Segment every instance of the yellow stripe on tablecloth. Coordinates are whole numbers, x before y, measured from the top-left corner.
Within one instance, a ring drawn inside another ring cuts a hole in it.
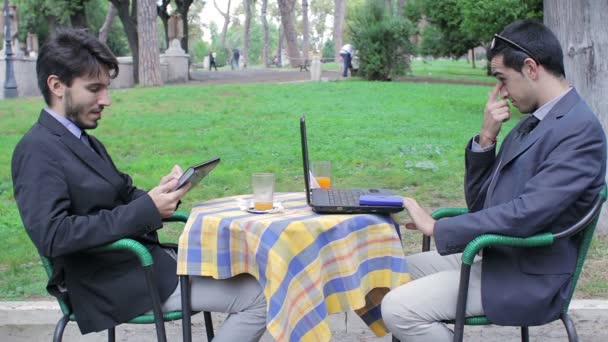
[[[331,330],[327,322],[323,320],[312,329],[308,331],[305,335],[302,336],[301,341],[304,342],[315,342],[330,341],[331,337]]]
[[[356,272],[360,261],[387,255],[385,239],[394,239],[395,241],[391,255],[395,257],[403,256],[403,252],[396,236],[392,237],[394,226],[384,223],[376,225],[369,226],[368,229],[355,231],[340,240],[334,240],[322,249],[319,257],[314,262],[309,264],[303,271],[296,275],[289,285],[289,292],[292,294],[282,306],[279,313],[273,321],[277,321],[278,326],[283,330],[287,326],[294,326],[308,313],[323,301],[323,284],[332,279],[349,276]],[[360,282],[365,287],[335,294],[335,298],[346,296],[341,305],[330,304],[328,312],[346,311],[352,306],[362,308],[365,304],[365,296],[373,287],[395,287],[407,281],[407,278],[396,278],[389,269],[379,271],[380,273],[370,272]],[[319,261],[331,261],[345,256],[356,261],[344,263],[346,267],[338,266],[335,270],[320,269],[324,266]],[[310,286],[311,281],[319,286],[318,291],[311,291],[303,288]],[[362,251],[355,251],[353,247],[359,244],[364,244]],[[371,282],[368,278],[374,279],[371,275],[381,278]],[[351,252],[356,254],[353,256],[348,256]],[[300,310],[292,310],[297,306]],[[336,311],[335,306],[342,309]],[[358,258],[359,253],[364,253]],[[374,239],[379,241],[374,243]]]

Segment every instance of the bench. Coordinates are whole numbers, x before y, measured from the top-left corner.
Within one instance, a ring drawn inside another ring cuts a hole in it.
[[[305,59],[303,63],[299,65],[299,71],[303,71],[304,70],[309,71],[308,68],[310,65],[310,61],[309,59]]]

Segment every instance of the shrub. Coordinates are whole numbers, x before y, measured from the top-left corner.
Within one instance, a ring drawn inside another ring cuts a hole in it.
[[[392,14],[386,6],[384,0],[366,0],[365,5],[356,10],[352,19],[349,23],[349,28],[360,64],[359,72],[361,76],[369,80],[389,80],[394,76],[403,75],[410,70],[410,56],[413,50],[413,45],[408,38],[415,32],[414,27],[409,20],[398,14]]]

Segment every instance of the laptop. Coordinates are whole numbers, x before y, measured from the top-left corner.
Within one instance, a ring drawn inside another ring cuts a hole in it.
[[[305,116],[303,115],[300,120],[301,139],[304,174],[307,200],[308,205],[317,213],[333,214],[354,213],[392,213],[402,211],[403,207],[398,206],[362,205],[359,204],[359,197],[363,195],[378,195],[387,196],[396,195],[391,190],[370,188],[352,189],[320,188],[311,189],[310,171],[309,164],[306,130]]]

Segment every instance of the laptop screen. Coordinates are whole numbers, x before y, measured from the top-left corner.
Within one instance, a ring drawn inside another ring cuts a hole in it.
[[[302,115],[300,119],[301,141],[303,162],[304,176],[306,195],[308,205],[311,203],[310,194],[309,162],[308,153],[307,143],[306,130],[305,115]]]

